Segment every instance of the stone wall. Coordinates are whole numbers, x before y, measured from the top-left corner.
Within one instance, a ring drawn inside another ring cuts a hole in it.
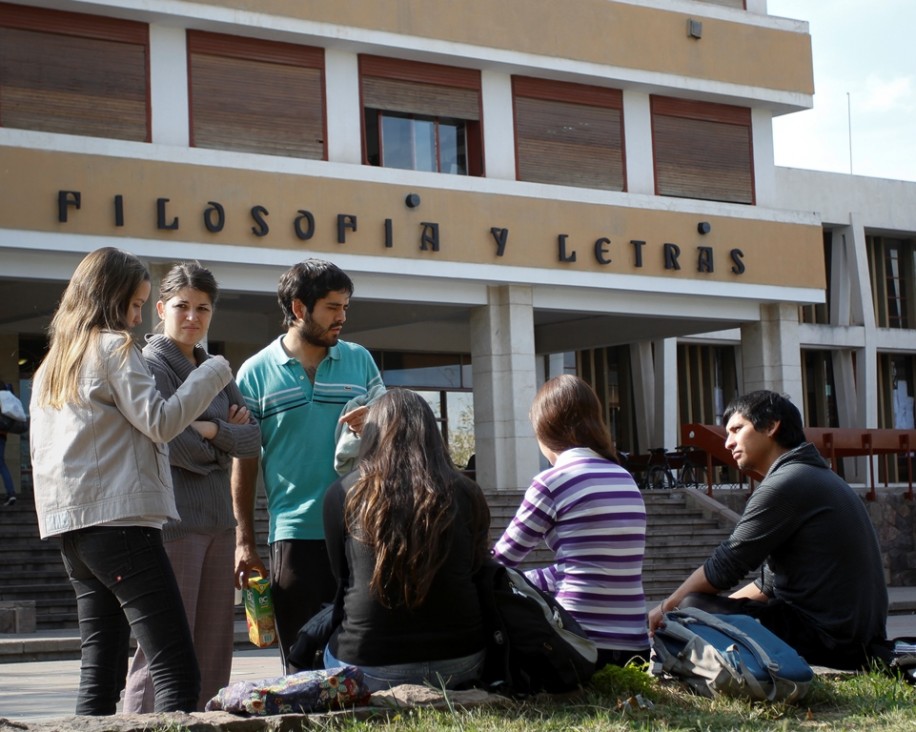
[[[875,500],[870,501],[865,498],[867,491],[863,488],[857,488],[876,531],[881,549],[886,579],[889,586],[916,587],[916,502],[905,499],[907,487],[878,488]],[[715,499],[737,513],[742,513],[750,492],[746,490],[714,490]]]

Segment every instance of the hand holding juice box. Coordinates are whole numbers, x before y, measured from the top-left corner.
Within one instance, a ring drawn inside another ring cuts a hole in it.
[[[249,638],[254,645],[260,648],[271,646],[277,642],[273,604],[270,589],[270,580],[259,576],[255,576],[248,579],[247,585],[243,592]]]

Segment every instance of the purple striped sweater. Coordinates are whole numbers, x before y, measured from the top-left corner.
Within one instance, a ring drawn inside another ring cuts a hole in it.
[[[534,477],[514,518],[494,548],[495,559],[508,566],[517,566],[542,539],[555,554],[555,564],[542,569],[530,570],[525,574],[541,589],[555,594],[558,600],[576,619],[599,648],[618,650],[643,650],[649,647],[646,604],[642,581],[646,531],[646,514],[643,499],[635,482],[626,470],[587,448],[572,448],[560,454],[555,465]]]

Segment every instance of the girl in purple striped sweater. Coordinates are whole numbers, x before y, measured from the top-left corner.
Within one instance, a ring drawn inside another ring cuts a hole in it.
[[[570,611],[599,649],[598,668],[608,663],[622,665],[632,658],[648,660],[649,650],[646,604],[642,581],[646,528],[645,506],[638,487],[627,471],[619,465],[611,437],[601,415],[601,405],[593,389],[583,379],[567,374],[551,379],[540,388],[529,413],[540,449],[552,466],[535,476],[515,516],[494,548],[495,559],[508,566],[517,566],[542,539],[555,554],[554,565],[525,573],[541,589],[553,593],[564,607]]]

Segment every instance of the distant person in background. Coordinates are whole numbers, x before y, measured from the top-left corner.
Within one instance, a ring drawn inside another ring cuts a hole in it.
[[[201,691],[197,707],[202,712],[207,701],[229,683],[234,641],[234,576],[235,527],[230,488],[230,470],[232,457],[256,457],[260,450],[260,431],[234,381],[229,383],[194,421],[169,443],[169,460],[180,522],[171,519],[163,528],[163,540],[180,589],[201,673]],[[196,263],[185,263],[174,266],[161,281],[157,308],[162,334],[149,335],[143,353],[163,397],[172,397],[186,379],[211,358],[201,343],[207,336],[219,290],[212,272]],[[144,649],[138,648],[131,661],[122,710],[128,713],[153,712],[155,695]]]
[[[526,576],[541,589],[556,596],[559,603],[569,611],[598,648],[597,668],[608,664],[623,665],[632,659],[649,660],[646,603],[642,579],[646,534],[646,513],[642,495],[630,474],[620,466],[596,394],[583,379],[567,374],[552,378],[541,387],[529,412],[539,447],[551,466],[534,477],[516,514],[493,550],[496,560],[508,566],[517,566],[543,540],[556,556],[553,566],[526,571]]]
[[[16,503],[17,498],[12,477],[5,461],[5,452],[8,432],[0,428],[0,479],[2,479],[7,497],[3,505],[10,506]],[[12,391],[12,386],[6,383],[2,388]]]
[[[328,556],[343,599],[343,621],[326,648],[324,663],[327,668],[345,664],[361,667],[371,692],[404,683],[445,685],[448,689],[477,680],[485,657],[483,619],[473,575],[487,557],[489,510],[480,487],[454,467],[446,450],[436,418],[427,402],[413,391],[394,388],[372,404],[363,429],[359,468],[330,486],[324,501],[324,522]]]
[[[150,672],[156,691],[156,712],[195,711],[200,693],[199,669],[178,586],[162,541],[162,525],[177,518],[166,444],[193,422],[233,378],[228,362],[219,356],[204,361],[167,400],[161,393],[129,331],[142,323],[142,309],[151,292],[149,273],[135,256],[115,248],[102,248],[87,255],[75,270],[49,327],[49,351],[34,377],[30,411],[32,422],[30,443],[36,507],[41,538],[59,535],[63,561],[76,595],[81,639],[81,673],[76,709],[78,715],[114,715],[126,678],[131,632],[150,661]]]
[[[21,403],[15,395],[12,384],[6,384],[0,384],[0,390],[5,394],[4,407],[9,406],[11,412],[15,412],[15,417],[5,411],[0,414],[0,478],[3,482],[7,497],[3,506],[13,506],[17,500],[13,479],[5,460],[5,452],[8,433],[21,434],[28,430],[28,422]]]

